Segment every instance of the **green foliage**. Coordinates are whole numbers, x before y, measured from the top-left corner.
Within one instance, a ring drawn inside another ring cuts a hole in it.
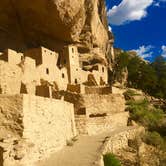
[[[161,136],[158,132],[154,131],[152,132],[147,132],[145,138],[145,142],[149,144],[159,148],[163,150],[164,151],[166,151],[166,142],[162,136],[161,138]]]
[[[148,101],[146,100],[142,100],[144,101],[130,101],[126,104],[128,104],[128,108],[127,108],[130,112],[130,116],[132,120],[134,120],[138,122],[142,125],[150,130],[156,130],[159,126],[160,122],[161,124],[164,117],[164,114],[162,110],[152,107]]]
[[[131,87],[138,89],[142,89],[144,92],[148,93],[153,96],[160,98],[165,98],[166,100],[166,62],[162,56],[158,56],[154,62],[153,63],[149,63],[144,61],[138,56],[130,56],[127,52],[123,52],[125,53],[121,53],[116,59],[115,62],[116,64],[114,70],[114,79],[117,80],[118,80],[119,77],[121,77],[123,69],[127,67],[128,71],[128,86]]]
[[[137,94],[134,90],[129,89],[123,93],[124,96],[126,100],[128,100],[132,99],[133,96],[137,96],[141,94]]]
[[[140,59],[140,58],[136,56],[136,57],[131,58],[127,67],[129,72],[128,77],[129,86],[136,88],[141,89],[145,92],[149,93],[153,92],[157,85],[157,76],[155,71],[152,66],[147,63],[146,63]]]
[[[125,52],[124,52],[120,54],[116,59],[117,68],[120,70],[127,66],[129,62],[129,55]]]
[[[157,147],[161,149],[162,150],[166,151],[166,141],[165,137],[166,125],[164,118],[165,118],[165,115],[163,111],[152,106],[147,100],[142,100],[144,101],[128,101],[127,103],[128,107],[127,108],[130,112],[130,117],[133,121],[134,120],[144,126],[147,130],[148,131],[145,136],[144,141],[149,144]]]
[[[121,53],[120,55],[116,57],[115,62],[114,70],[113,75],[114,80],[119,80],[120,76],[121,77],[123,69],[126,67],[127,67],[127,66],[129,62],[129,57],[127,53],[125,52]]]
[[[120,161],[115,157],[116,156],[110,153],[109,153],[103,156],[104,160],[104,166],[121,166]]]
[[[154,62],[153,61],[152,66],[155,70],[157,74],[158,78],[158,83],[156,88],[156,92],[155,96],[161,98],[166,98],[166,62],[162,56],[158,56]]]

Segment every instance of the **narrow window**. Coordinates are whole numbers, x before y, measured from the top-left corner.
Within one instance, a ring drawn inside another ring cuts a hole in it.
[[[65,76],[63,72],[62,74],[62,78],[65,78]]]
[[[74,48],[72,48],[72,53],[74,53]]]
[[[49,70],[50,69],[46,68],[46,74],[49,74]]]
[[[102,67],[102,72],[104,72],[104,67]]]
[[[24,56],[21,56],[21,60],[24,60]]]
[[[76,78],[75,80],[75,84],[79,83],[78,82]]]

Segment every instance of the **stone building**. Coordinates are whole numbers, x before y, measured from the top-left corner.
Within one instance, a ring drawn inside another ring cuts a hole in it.
[[[67,90],[68,85],[84,85],[84,83],[88,82],[89,76],[93,77],[96,86],[103,86],[107,85],[108,81],[108,74],[107,67],[101,64],[96,64],[92,65],[90,70],[86,70],[80,65],[79,58],[79,54],[76,46],[70,45],[65,47],[61,56],[57,53],[53,51],[47,49],[43,47],[31,49],[24,52],[24,54],[15,52],[15,51],[9,49],[5,51],[0,55],[1,70],[0,77],[1,75],[0,85],[2,94],[14,94],[25,93],[37,95],[45,97],[51,97],[51,90]],[[16,86],[13,90],[11,89],[15,86],[11,86],[14,80]]]
[[[65,146],[67,141],[80,134],[94,135],[109,130],[115,130],[119,127],[127,126],[128,113],[125,112],[125,101],[123,96],[119,94],[112,94],[112,89],[108,85],[108,70],[106,65],[98,62],[93,63],[89,65],[80,65],[80,54],[76,46],[72,45],[64,47],[64,48],[61,54],[50,50],[43,47],[31,49],[26,51],[22,54],[9,49],[0,54],[0,103],[1,107],[0,116],[0,138],[7,141],[7,147],[4,141],[0,146],[2,150],[0,160],[3,161],[5,166],[16,166],[20,164],[26,165],[31,165],[30,163],[42,158],[51,153],[56,151]],[[17,149],[17,147],[22,147],[21,149]]]

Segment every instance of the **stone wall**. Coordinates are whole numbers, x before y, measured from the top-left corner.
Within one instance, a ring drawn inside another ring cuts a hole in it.
[[[145,129],[143,127],[137,126],[134,127],[130,126],[131,127],[124,128],[120,130],[118,130],[113,133],[111,133],[111,135],[107,137],[106,138],[100,151],[100,156],[96,161],[95,166],[104,166],[103,155],[107,154],[108,153],[114,153],[119,152],[117,151],[123,148],[126,148],[128,145],[128,141],[136,138],[145,132]]]
[[[48,151],[56,151],[54,150],[60,148],[67,143],[65,141],[70,139],[76,135],[75,127],[74,114],[73,105],[69,103],[60,100],[56,100],[47,98],[32,96],[27,95],[23,95],[23,110],[24,116],[23,120],[24,128],[23,134],[24,138],[28,139],[34,143],[38,150],[43,152]]]
[[[85,93],[85,86],[80,84],[72,85],[74,84],[68,84],[67,87],[67,91],[71,92],[80,93]]]
[[[0,95],[0,102],[1,108],[0,115],[1,113],[1,118],[0,122],[1,128],[0,127],[1,133],[0,138],[3,140],[7,138],[7,137],[12,138],[16,138],[17,142],[21,142],[20,146],[25,147],[27,142],[28,146],[27,149],[31,149],[27,153],[25,152],[24,156],[19,159],[15,161],[14,157],[16,152],[20,152],[10,148],[13,146],[13,149],[16,141],[12,142],[13,140],[5,146],[5,156],[6,156],[5,160],[11,160],[13,164],[6,165],[8,166],[12,166],[20,160],[25,161],[29,160],[28,163],[32,160],[37,160],[47,156],[51,153],[56,151],[66,145],[66,141],[72,139],[76,134],[75,124],[74,117],[74,110],[73,105],[64,101],[34,96],[32,95],[13,95],[15,96]],[[0,146],[3,147],[4,143],[3,142]],[[31,147],[28,147],[30,143]],[[24,149],[26,152],[26,146]],[[12,153],[12,156],[9,154]]]
[[[10,64],[6,62],[2,61],[0,61],[0,88],[1,94],[20,94],[21,82],[22,76],[22,72],[20,67],[16,65]]]
[[[88,134],[87,127],[87,119],[86,115],[76,115],[75,118],[77,133],[80,134],[87,135]]]
[[[23,111],[22,113],[23,107],[22,102],[23,100],[22,95],[0,95],[0,138],[6,137],[7,135],[11,135],[14,137],[21,137],[23,133],[22,134],[23,128],[23,124],[22,120],[23,116]]]
[[[120,112],[122,113],[117,113],[99,117],[96,117],[88,118],[87,123],[87,127],[88,135],[96,135],[103,132],[108,131],[115,131],[117,129],[122,128],[127,126],[128,119],[129,115],[128,112]]]
[[[112,93],[112,88],[110,87],[85,87],[85,93],[88,94],[108,94]]]
[[[94,94],[90,94],[88,95],[83,95],[83,104],[86,108],[86,111],[89,116],[89,114],[102,113],[108,113],[123,112],[125,109],[125,100],[123,96],[124,95],[116,94],[102,95]]]
[[[128,119],[129,115],[128,112],[120,112],[122,113],[117,113],[106,115],[101,116],[97,115],[92,117],[88,117],[85,115],[77,115],[76,118],[76,127],[79,134],[97,135],[97,134],[108,131],[115,131],[117,129],[122,128],[127,126]]]
[[[60,95],[64,96],[64,100],[70,102],[74,104],[75,111],[76,115],[80,108],[86,108],[86,112],[88,117],[90,114],[94,114],[101,113],[99,114],[106,113],[110,113],[123,112],[125,109],[125,100],[123,95],[119,94],[110,94],[106,95],[94,94],[78,94],[67,92],[64,93]]]
[[[109,137],[106,139],[103,147],[102,152],[103,154],[110,153],[114,153],[118,150],[122,148],[126,148],[128,145],[128,140],[132,140],[134,139],[141,134],[145,132],[145,129],[142,127],[137,126],[133,127],[131,126],[126,129],[125,128]]]

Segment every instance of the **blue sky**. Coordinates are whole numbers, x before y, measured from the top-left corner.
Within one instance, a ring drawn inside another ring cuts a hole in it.
[[[135,50],[139,55],[148,60],[153,61],[156,56],[161,55],[166,57],[166,0],[106,0],[107,8],[107,12],[109,24],[115,36],[115,47],[121,48],[125,50]]]

